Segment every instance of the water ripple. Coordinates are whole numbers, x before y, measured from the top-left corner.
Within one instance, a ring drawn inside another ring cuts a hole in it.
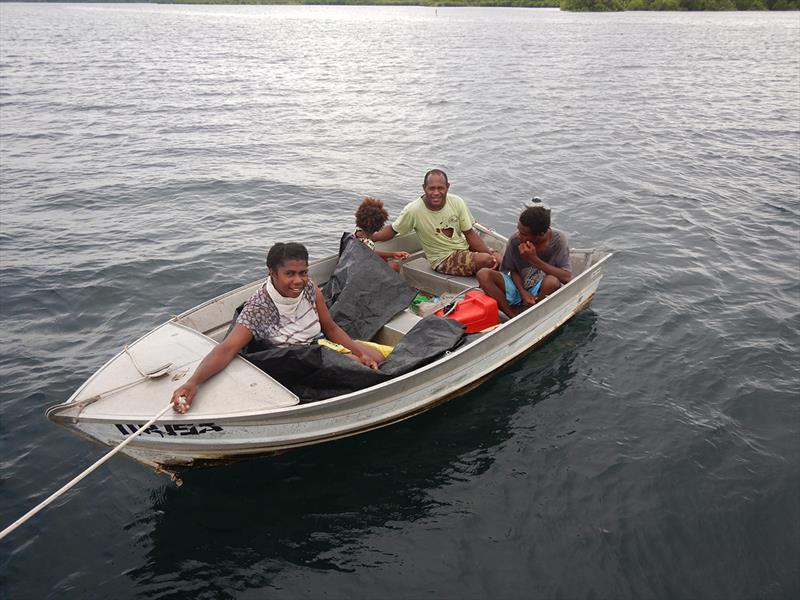
[[[41,416],[122,347],[174,314],[264,274],[264,250],[277,240],[304,240],[315,256],[334,249],[363,194],[382,197],[393,217],[420,192],[422,172],[442,167],[479,220],[504,232],[513,232],[520,209],[535,194],[554,206],[554,225],[567,231],[574,247],[605,247],[616,253],[593,304],[547,343],[457,402],[388,429],[325,447],[188,475],[180,490],[126,460],[114,460],[11,540],[0,570],[4,588],[14,597],[362,597],[482,597],[589,598],[794,597],[800,589],[794,557],[798,538],[800,334],[800,39],[797,13],[630,13],[600,16],[544,10],[401,7],[50,5],[0,3],[0,332],[1,517],[9,522],[100,455],[101,450],[54,427]]]

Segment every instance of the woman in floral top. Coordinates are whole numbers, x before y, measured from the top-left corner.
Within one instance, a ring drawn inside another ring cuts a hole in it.
[[[311,343],[322,334],[329,340],[350,350],[352,356],[363,364],[375,370],[384,357],[374,349],[354,341],[333,320],[325,303],[321,291],[308,277],[308,254],[305,247],[297,243],[277,243],[268,251],[267,262],[269,276],[266,282],[248,301],[237,319],[235,326],[222,343],[217,344],[201,362],[190,378],[172,394],[173,410],[184,414],[190,407],[200,385],[226,367],[241,349],[248,345],[253,339],[266,341],[279,346]]]

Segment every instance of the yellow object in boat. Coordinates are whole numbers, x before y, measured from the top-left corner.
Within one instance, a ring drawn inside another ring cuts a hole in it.
[[[359,343],[373,348],[382,354],[385,359],[393,350],[393,346],[384,345],[373,342],[360,340],[355,340]],[[317,339],[318,344],[329,348],[340,353],[347,354],[352,352],[342,345],[332,342],[324,338]]]

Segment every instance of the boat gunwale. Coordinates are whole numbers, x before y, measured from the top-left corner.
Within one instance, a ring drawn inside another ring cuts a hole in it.
[[[470,391],[492,377],[499,370],[505,368],[547,341],[554,333],[591,302],[594,295],[590,295],[561,321],[544,335],[497,367],[457,388],[446,393],[427,403],[415,406],[409,410],[386,418],[373,420],[349,429],[341,429],[332,434],[299,437],[295,441],[284,438],[271,445],[267,445],[264,440],[257,442],[221,443],[219,438],[208,439],[208,443],[199,443],[192,441],[186,443],[162,442],[156,438],[145,443],[132,442],[129,447],[146,452],[170,452],[175,459],[185,454],[194,460],[229,460],[241,457],[278,452],[350,437],[391,425],[408,419],[432,409]],[[174,467],[175,465],[164,463],[165,467]]]
[[[349,402],[351,406],[343,406],[341,413],[359,412],[367,408],[374,408],[393,401],[396,394],[385,394],[381,402],[380,393],[389,388],[402,386],[412,378],[416,379],[444,363],[456,360],[463,354],[472,350],[478,345],[484,345],[499,333],[527,320],[531,321],[542,311],[537,307],[546,306],[562,296],[565,291],[598,271],[613,256],[613,252],[597,249],[574,249],[576,253],[603,253],[599,259],[587,267],[576,277],[532,308],[519,314],[484,334],[482,338],[445,354],[434,361],[410,372],[363,389],[321,400],[282,407],[255,410],[234,416],[229,413],[203,414],[202,420],[238,424],[243,424],[268,416],[275,425],[298,420],[290,417],[300,417],[303,422],[312,422],[331,418],[332,412],[324,412],[334,404],[343,405]],[[428,405],[435,406],[452,396],[461,394],[464,388],[478,384],[498,369],[502,368],[543,341],[582,309],[592,299],[591,295],[572,310],[559,323],[550,329],[528,347],[523,349],[486,373],[470,379],[462,387],[447,393],[442,398],[412,409],[407,416],[392,417],[383,425],[395,422],[425,411]],[[84,401],[70,401],[47,408],[47,415],[50,420],[63,425],[73,425],[78,420],[85,423],[102,424],[125,421],[127,417],[74,417],[55,413],[72,408]],[[159,419],[159,423],[184,423],[196,420],[191,413],[180,415],[176,414]],[[182,314],[186,315],[258,282],[253,282],[219,296]],[[532,324],[519,328],[519,334],[513,337],[514,342],[532,328]],[[174,323],[214,342],[219,343],[201,332],[179,323]],[[179,317],[173,317],[152,330],[139,339],[174,321]],[[94,377],[93,374],[70,398],[76,397]],[[96,372],[100,371],[123,354],[124,349]],[[134,444],[142,448],[155,448],[155,441],[147,444]],[[366,402],[358,404],[359,397],[378,396]],[[352,435],[359,431],[384,426],[371,424],[367,427],[359,429]],[[337,435],[320,437],[319,441],[341,437]],[[177,445],[173,443],[168,447],[173,449],[184,448],[183,444]],[[294,447],[316,442],[305,442],[285,447]],[[141,415],[127,420],[142,420]]]

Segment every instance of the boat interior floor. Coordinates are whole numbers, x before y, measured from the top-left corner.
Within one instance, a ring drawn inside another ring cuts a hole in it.
[[[423,252],[420,251],[411,255],[402,265],[400,275],[408,284],[417,289],[423,294],[430,296],[437,296],[461,294],[473,289],[480,289],[476,277],[466,277],[443,274],[432,269]],[[380,344],[396,345],[403,336],[422,318],[409,308],[397,315],[379,331],[374,340]],[[498,311],[500,322],[504,322],[509,319],[502,311]]]

